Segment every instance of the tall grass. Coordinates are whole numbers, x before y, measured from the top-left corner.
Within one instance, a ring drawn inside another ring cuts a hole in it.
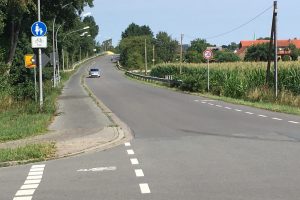
[[[280,62],[278,75],[279,79],[279,87],[280,93],[279,97],[275,100],[273,90],[274,86],[273,81],[268,84],[265,83],[266,71],[266,63],[239,62],[235,63],[210,63],[210,90],[209,92],[215,95],[253,101],[259,101],[274,102],[286,105],[288,105],[300,107],[300,62]],[[152,69],[151,76],[162,77],[166,75],[173,75],[175,79],[182,80],[182,84],[176,86],[182,90],[194,92],[201,92],[199,93],[207,92],[207,83],[208,77],[207,64],[203,63],[204,64],[182,64],[182,74],[179,73],[180,64],[161,64]]]
[[[44,82],[44,103],[43,108],[44,109],[40,110],[39,103],[34,101],[30,99],[21,101],[16,99],[9,93],[5,92],[0,93],[0,101],[1,99],[0,108],[0,142],[4,142],[14,140],[21,139],[42,134],[46,132],[51,120],[55,114],[56,110],[56,100],[60,93],[63,85],[62,83],[59,88],[52,88],[52,85],[50,81]],[[71,73],[62,73],[63,78],[63,82],[69,79]]]

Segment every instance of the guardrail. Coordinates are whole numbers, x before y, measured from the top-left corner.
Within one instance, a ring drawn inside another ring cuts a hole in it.
[[[183,82],[179,80],[173,80],[161,78],[149,76],[147,76],[135,73],[128,71],[126,71],[125,74],[126,75],[132,78],[138,79],[143,81],[150,82],[158,82],[168,84],[170,86],[175,85],[179,85]]]

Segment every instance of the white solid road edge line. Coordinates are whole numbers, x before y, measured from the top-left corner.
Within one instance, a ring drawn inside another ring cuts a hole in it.
[[[142,194],[146,194],[151,193],[150,189],[147,183],[141,183],[143,184],[139,184],[140,188]]]

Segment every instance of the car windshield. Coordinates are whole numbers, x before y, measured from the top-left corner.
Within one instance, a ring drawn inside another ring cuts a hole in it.
[[[98,72],[100,70],[98,69],[92,69],[89,71],[94,72]]]

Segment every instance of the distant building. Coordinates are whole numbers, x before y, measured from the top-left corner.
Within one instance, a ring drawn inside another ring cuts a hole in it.
[[[296,37],[295,39],[283,40],[278,40],[278,56],[281,57],[285,55],[289,55],[288,56],[292,53],[291,52],[289,48],[289,45],[292,44],[296,46],[296,48],[300,49],[300,39],[299,41]],[[241,41],[239,50],[237,50],[237,54],[240,58],[244,58],[247,50],[250,47],[254,45],[269,43],[271,41],[269,40],[249,40],[247,41]]]

